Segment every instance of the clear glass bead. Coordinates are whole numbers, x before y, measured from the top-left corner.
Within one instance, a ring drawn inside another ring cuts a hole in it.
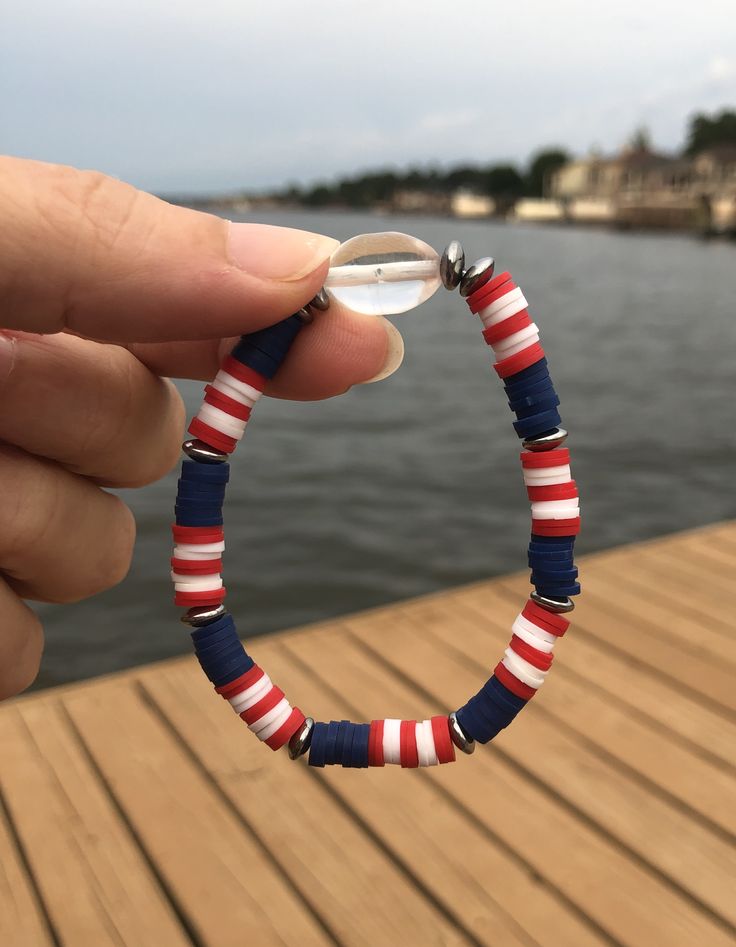
[[[439,256],[431,246],[409,235],[396,232],[357,235],[340,245],[331,258],[331,265],[324,287],[336,299],[354,311],[372,315],[396,314],[412,309],[431,297],[441,284]]]

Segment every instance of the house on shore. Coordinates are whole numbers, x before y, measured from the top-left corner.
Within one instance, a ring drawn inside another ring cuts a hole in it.
[[[706,150],[689,159],[662,154],[643,147],[627,148],[614,158],[607,158],[595,153],[565,164],[550,175],[543,207],[537,202],[520,201],[515,210],[516,220],[562,220],[582,224],[607,224],[621,228],[653,228],[691,230],[707,233],[736,233],[736,146],[724,145]]]

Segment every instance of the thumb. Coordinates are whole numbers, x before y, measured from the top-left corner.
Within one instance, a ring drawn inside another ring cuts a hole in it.
[[[0,156],[0,326],[40,333],[68,330],[95,339],[120,342],[202,339],[237,335],[272,323],[298,310],[318,292],[326,275],[328,258],[339,242],[303,231],[253,224],[230,223],[216,216],[175,206],[102,174],[31,161]]]

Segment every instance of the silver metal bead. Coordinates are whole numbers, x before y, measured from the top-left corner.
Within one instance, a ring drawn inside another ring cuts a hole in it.
[[[298,311],[295,315],[305,324],[311,324],[314,318],[313,314],[306,306]]]
[[[306,752],[310,747],[315,721],[310,717],[306,717],[303,724],[297,732],[293,734],[288,744],[289,757],[293,760],[295,760]]]
[[[226,611],[224,604],[209,606],[199,606],[191,608],[181,617],[181,621],[194,627],[200,627],[209,624],[223,616]]]
[[[553,599],[542,595],[535,591],[532,591],[530,596],[533,601],[541,607],[553,613],[567,613],[573,611],[575,607],[575,603],[571,598],[567,597],[563,600]]]
[[[308,304],[308,307],[320,311],[326,311],[330,305],[330,299],[324,286]]]
[[[186,440],[182,445],[183,452],[191,459],[197,462],[207,464],[218,464],[228,461],[228,455],[198,439]]]
[[[568,432],[564,429],[558,428],[553,431],[534,437],[523,440],[523,447],[528,450],[535,452],[540,452],[554,449],[562,445],[568,436]]]
[[[448,717],[450,734],[453,742],[463,753],[472,754],[475,749],[475,740],[467,736],[463,730],[457,718],[456,712],[451,712]]]
[[[454,290],[460,283],[464,269],[465,257],[463,247],[459,241],[453,239],[445,248],[440,261],[440,273],[443,285],[448,290]]]
[[[472,264],[463,274],[460,281],[459,286],[460,295],[465,298],[471,295],[483,286],[492,278],[495,268],[495,262],[493,258],[487,257],[479,260]]]

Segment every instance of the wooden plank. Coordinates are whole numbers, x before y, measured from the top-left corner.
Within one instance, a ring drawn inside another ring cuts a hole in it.
[[[530,709],[549,716],[555,723],[584,737],[605,754],[640,776],[667,796],[679,801],[704,820],[731,834],[736,833],[736,812],[731,802],[736,795],[736,775],[716,763],[697,755],[644,718],[637,707],[628,708],[617,699],[616,680],[609,683],[609,692],[600,689],[610,670],[604,662],[592,662],[579,654],[581,647],[574,627],[559,647],[553,673],[545,684],[542,699],[534,701]],[[464,590],[439,601],[410,603],[402,611],[418,623],[422,631],[465,657],[480,676],[503,653],[511,634],[511,625],[519,609],[518,605],[496,598],[489,617],[488,596]],[[731,726],[734,738],[732,746],[736,746],[736,727]]]
[[[75,944],[116,945],[123,943],[146,945],[184,945],[190,943],[149,869],[52,700],[42,699],[17,705],[0,714],[0,743],[3,749],[2,789],[10,812],[26,852],[54,930],[63,942]]]
[[[614,835],[619,826],[592,828],[593,817],[585,812],[584,785],[598,785],[587,777],[587,767],[599,774],[599,763],[581,748],[579,755],[585,761],[571,772],[571,761],[540,743],[535,751],[541,756],[553,755],[559,764],[562,795],[548,782],[520,770],[508,747],[503,751],[511,765],[499,759],[499,747],[478,755],[471,766],[461,766],[466,785],[453,774],[460,767],[451,767],[453,784],[457,781],[457,798],[471,806],[479,821],[488,824],[547,879],[601,924],[613,937],[627,944],[664,943],[669,945],[699,943],[730,943],[730,928],[710,916],[639,859],[622,850]],[[355,619],[346,623],[369,648],[380,647],[390,662],[417,682],[421,681],[440,706],[459,706],[478,685],[477,675],[473,675],[402,622],[392,608],[389,622]],[[500,818],[496,807],[486,807],[488,785],[493,785],[495,801],[499,800],[498,780],[505,780],[509,792],[503,795]],[[572,787],[576,789],[576,804],[581,811],[574,813],[563,801]],[[340,671],[342,685],[353,689],[359,685]],[[324,666],[326,648],[321,648],[319,663],[320,674]],[[629,811],[631,799],[621,792],[621,801]],[[688,848],[684,842],[673,840],[682,851]]]
[[[315,773],[402,863],[406,863],[435,898],[451,912],[459,912],[480,944],[538,944],[547,947],[598,947],[609,940],[562,898],[557,891],[497,839],[479,830],[475,817],[459,806],[457,797],[449,797],[423,771],[409,773],[393,767],[356,773],[338,768],[326,768]],[[267,644],[261,657],[275,679],[322,720],[349,718],[368,720],[387,711],[410,718],[418,713],[424,698],[400,685],[383,669],[333,629]],[[294,656],[306,651],[321,655],[313,670],[303,667]],[[349,700],[330,689],[336,680]]]
[[[710,568],[724,574],[728,578],[733,576],[733,571],[736,567],[736,546],[730,547],[714,540],[711,535],[706,535],[696,532],[681,537],[678,547],[704,569]]]
[[[714,650],[717,660],[727,656],[733,665],[736,652],[731,635],[734,623],[723,610],[722,599],[733,587],[732,576],[721,575],[711,566],[704,567],[695,555],[686,555],[686,546],[679,544],[632,551],[626,557],[619,551],[612,553],[604,560],[591,562],[588,567],[597,581],[607,583],[609,588],[618,590],[621,586],[621,573],[625,576],[625,589],[632,593],[632,598],[640,603],[639,613],[649,626],[662,627],[669,636],[673,635],[692,649],[693,644]],[[673,630],[671,621],[662,619],[673,615],[678,620]]]
[[[614,603],[610,584],[601,587],[601,592],[594,591],[597,583],[592,573],[581,579],[586,584],[586,592],[576,613],[576,628],[579,635],[597,643],[603,650],[627,656],[658,675],[661,679],[670,680],[686,687],[698,700],[727,715],[731,720],[736,710],[736,689],[733,685],[733,677],[727,669],[719,668],[716,663],[681,648],[674,639],[670,642],[660,634],[651,632],[641,615],[620,609]],[[530,594],[527,574],[496,580],[500,586],[516,596],[522,602]],[[626,576],[620,571],[619,583],[625,586]],[[589,610],[595,614],[595,621],[590,620]]]
[[[0,806],[0,944],[16,947],[50,947],[53,943],[33,886],[12,835],[11,829],[2,806]]]
[[[333,943],[241,822],[223,803],[221,797],[154,711],[142,699],[130,682],[107,682],[99,688],[88,687],[78,694],[67,694],[64,702],[79,733],[148,856],[157,867],[168,892],[200,943],[217,947],[242,947],[244,941],[269,947],[278,944],[323,945]]]
[[[714,545],[718,545],[733,552],[736,552],[736,519],[726,523],[718,524],[708,531],[709,538],[713,540]]]
[[[294,764],[283,751],[275,754],[260,745],[226,703],[216,698],[196,662],[179,662],[141,674],[140,680],[148,695],[192,749],[233,804],[239,810],[288,877],[343,946],[406,943],[465,945],[471,942],[424,895],[302,764]],[[514,932],[509,934],[507,944],[522,947]]]
[[[695,601],[694,593],[696,581],[691,575],[689,584],[682,584],[679,589],[664,589],[649,565],[634,573],[627,572],[624,581],[618,564],[605,560],[609,564],[597,563],[586,566],[580,580],[585,582],[585,601],[589,600],[589,593],[593,594],[592,602],[600,607],[605,604],[610,610],[615,589],[615,611],[645,627],[649,633],[659,637],[668,646],[676,645],[690,654],[708,660],[717,666],[722,666],[725,659],[736,670],[736,642],[729,634],[725,624],[712,621],[697,610],[703,598],[699,593]]]
[[[538,712],[533,702],[511,727],[494,740],[514,761],[601,827],[711,910],[736,927],[736,901],[731,897],[736,869],[736,850],[723,838],[690,818],[663,798],[656,798],[626,772],[591,752],[589,746],[564,732],[548,717]],[[421,622],[405,618],[401,610],[394,609],[389,663],[407,670],[421,685],[420,664],[427,670],[441,666],[443,678],[451,678],[455,685],[461,682],[466,699],[478,690],[487,675],[488,661],[479,658],[472,669],[452,651],[435,639],[428,640]],[[654,751],[656,741],[649,744]]]

